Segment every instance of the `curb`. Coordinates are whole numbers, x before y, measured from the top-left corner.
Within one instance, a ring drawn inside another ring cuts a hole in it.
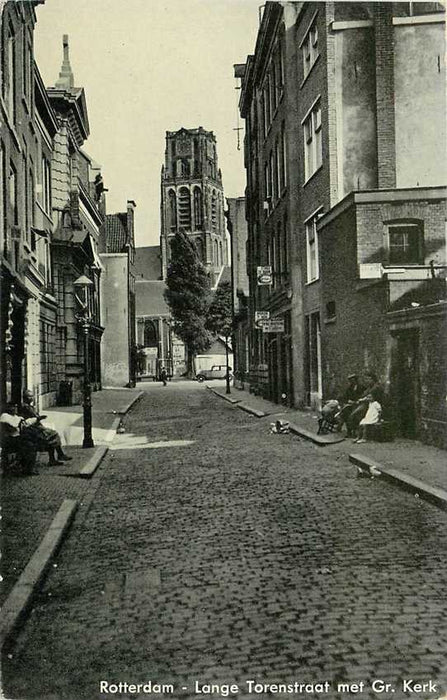
[[[232,404],[237,404],[242,400],[237,398],[232,397],[229,395],[225,395],[212,388],[207,386],[208,389],[217,396]]]
[[[333,435],[331,436],[318,435],[312,432],[293,423],[289,424],[290,431],[307,440],[311,441],[316,444],[320,446],[325,446],[339,443],[344,441],[345,438],[341,436],[337,437]]]
[[[121,416],[127,414],[134,404],[142,398],[145,393],[146,392],[140,391],[138,395],[133,398],[124,408],[124,409],[118,412],[116,413]]]
[[[349,461],[356,466],[366,471],[371,475],[371,468],[380,472],[380,476],[386,480],[399,485],[404,489],[411,492],[432,503],[444,510],[447,510],[447,491],[440,488],[431,486],[409,475],[392,468],[387,467],[370,458],[360,454],[349,454]]]
[[[53,519],[48,530],[6,600],[2,608],[2,616],[0,624],[0,637],[2,645],[22,619],[29,607],[33,597],[37,591],[53,558],[57,552],[66,533],[70,526],[78,506],[78,501],[65,498],[56,515]]]
[[[237,403],[237,407],[246,412],[259,418],[264,417],[268,414],[260,410],[253,408],[247,404],[241,403]]]
[[[91,478],[109,450],[109,446],[102,446],[97,447],[94,453],[83,467],[78,474],[81,478]]]

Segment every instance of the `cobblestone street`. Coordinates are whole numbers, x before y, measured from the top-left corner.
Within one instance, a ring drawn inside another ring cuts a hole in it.
[[[205,683],[239,685],[238,699],[276,697],[326,698],[439,698],[447,691],[447,600],[444,589],[447,576],[446,512],[377,479],[360,478],[344,454],[297,439],[296,435],[270,435],[270,420],[248,416],[196,383],[180,382],[168,385],[141,384],[147,394],[124,419],[126,433],[117,436],[90,489],[97,489],[88,512],[78,516],[26,624],[3,659],[3,692],[7,698],[52,700],[148,697],[147,689],[113,693],[106,684],[171,684],[156,697],[208,698]],[[309,686],[277,693],[264,685],[296,683]],[[339,683],[365,683],[360,692],[356,688],[336,690]],[[379,685],[370,686],[376,678],[394,686],[382,693]],[[225,687],[213,697],[225,697]]]

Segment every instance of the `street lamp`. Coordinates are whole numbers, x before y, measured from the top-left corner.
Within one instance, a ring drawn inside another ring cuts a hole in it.
[[[84,349],[84,370],[83,393],[83,422],[84,434],[82,447],[87,448],[94,447],[92,435],[92,415],[91,392],[90,376],[89,355],[89,339],[90,335],[91,319],[88,302],[88,290],[95,285],[86,275],[82,275],[73,282],[75,290],[83,291],[83,298],[75,294],[76,300],[80,308],[79,312],[76,314],[76,318],[82,328]]]

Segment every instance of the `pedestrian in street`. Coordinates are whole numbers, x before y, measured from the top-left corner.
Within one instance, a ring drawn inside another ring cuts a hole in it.
[[[44,415],[39,415],[34,406],[34,400],[32,391],[28,390],[24,390],[23,395],[23,402],[21,407],[20,414],[24,419],[36,418],[37,422],[30,427],[30,431],[34,431],[37,444],[44,450],[48,452],[49,459],[48,466],[55,466],[62,465],[64,462],[73,459],[64,453],[61,443],[61,439],[57,431],[41,423],[47,417]]]
[[[28,475],[39,474],[35,467],[38,448],[38,442],[32,428],[37,422],[37,418],[30,418],[26,420],[22,417],[18,415],[18,407],[16,403],[11,402],[6,405],[5,410],[0,416],[0,423],[2,430],[2,447],[6,452],[10,451],[17,454],[21,464],[23,474]]]
[[[367,442],[367,434],[368,426],[377,424],[380,421],[382,410],[381,404],[373,398],[372,394],[370,394],[365,397],[368,403],[367,411],[365,417],[360,421],[359,428],[359,438],[354,441],[357,443],[363,443]]]
[[[160,371],[160,375],[161,381],[162,381],[164,386],[167,386],[168,375],[167,374],[166,368],[163,366]]]

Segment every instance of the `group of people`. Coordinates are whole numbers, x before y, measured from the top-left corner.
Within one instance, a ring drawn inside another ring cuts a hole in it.
[[[0,423],[2,430],[2,448],[17,454],[24,474],[37,474],[36,465],[37,451],[47,451],[49,458],[49,466],[61,465],[72,458],[63,451],[60,437],[58,432],[44,423],[46,416],[38,413],[35,408],[33,394],[30,390],[24,390],[23,395],[23,401],[19,409],[18,405],[13,402],[8,403],[4,411],[0,416]]]
[[[361,383],[357,374],[348,375],[348,385],[340,403],[334,406],[332,401],[327,403],[327,412],[331,411],[338,430],[342,431],[344,424],[347,430],[347,437],[353,438],[355,442],[362,443],[367,441],[368,433],[368,426],[376,424],[380,422],[382,414],[383,390],[375,374],[371,373],[365,375],[365,384]]]

